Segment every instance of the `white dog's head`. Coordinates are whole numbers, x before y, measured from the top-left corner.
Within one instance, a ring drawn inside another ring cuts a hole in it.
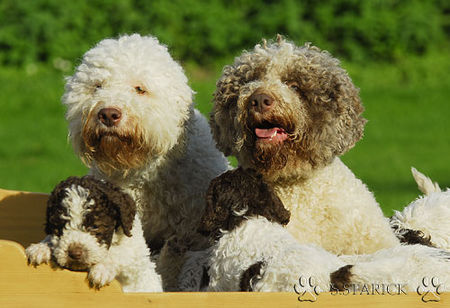
[[[60,266],[74,270],[86,270],[105,259],[111,246],[116,244],[125,236],[131,237],[136,211],[135,203],[130,196],[111,184],[96,179],[91,176],[86,176],[81,178],[71,177],[57,185],[50,195],[47,207],[45,231],[51,238],[51,248],[53,257]]]
[[[106,39],[100,42],[85,54],[74,75],[68,78],[62,100],[67,107],[66,119],[69,123],[69,135],[76,152],[89,167],[94,164],[105,173],[110,174],[114,171],[124,172],[141,167],[163,156],[178,143],[183,135],[184,127],[192,109],[192,91],[187,83],[187,79],[180,65],[172,59],[166,47],[152,37],[135,35],[123,36],[118,39]]]

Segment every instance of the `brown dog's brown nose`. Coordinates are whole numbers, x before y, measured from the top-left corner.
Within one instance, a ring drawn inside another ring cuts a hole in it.
[[[81,246],[77,245],[71,245],[68,250],[68,256],[72,259],[76,261],[80,261],[83,254],[83,249]]]
[[[264,93],[255,93],[251,95],[249,99],[250,107],[253,110],[260,113],[265,112],[271,109],[275,104],[275,100],[271,95]]]
[[[115,108],[102,108],[98,113],[98,117],[99,121],[108,127],[116,126],[120,122],[122,114],[120,110]]]

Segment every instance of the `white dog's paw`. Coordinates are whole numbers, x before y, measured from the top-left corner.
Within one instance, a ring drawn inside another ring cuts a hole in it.
[[[45,243],[38,243],[36,244],[31,244],[25,251],[26,257],[27,255],[28,263],[31,265],[36,266],[43,263],[47,263],[50,261],[51,257],[51,250],[49,246]]]
[[[114,266],[112,265],[108,265],[101,263],[99,263],[95,265],[90,269],[88,276],[89,283],[91,287],[98,289],[108,284],[116,278],[117,272]]]

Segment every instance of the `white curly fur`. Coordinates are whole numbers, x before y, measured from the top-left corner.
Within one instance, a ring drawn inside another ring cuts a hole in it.
[[[136,214],[131,231],[131,237],[126,236],[121,229],[115,231],[110,247],[100,243],[97,238],[87,231],[83,224],[84,215],[89,212],[88,208],[95,204],[94,199],[88,202],[89,190],[83,187],[74,185],[66,189],[67,195],[62,201],[62,205],[67,209],[67,214],[62,217],[67,221],[61,235],[49,235],[40,243],[30,245],[25,251],[30,264],[36,266],[43,263],[48,263],[52,256],[60,266],[76,270],[89,270],[88,279],[92,287],[99,288],[109,283],[116,278],[121,284],[124,292],[162,292],[162,284],[160,275],[156,273],[156,266],[150,259],[150,253],[144,238],[141,222]],[[83,248],[83,265],[79,268],[71,263],[69,256],[69,251],[72,244]]]
[[[281,225],[267,221],[265,217],[253,217],[245,221],[233,231],[225,233],[209,250],[191,253],[190,257],[183,270],[180,281],[181,288],[187,291],[198,290],[203,273],[198,268],[206,269],[210,278],[209,285],[203,290],[210,291],[240,291],[240,284],[243,273],[253,264],[262,261],[263,265],[259,273],[251,280],[252,291],[275,292],[294,292],[294,285],[299,288],[299,279],[308,279],[312,277],[313,285],[304,285],[302,290],[320,292],[335,290],[330,286],[333,282],[330,275],[337,270],[349,264],[354,266],[350,269],[351,275],[347,285],[354,284],[359,286],[377,284],[401,284],[406,292],[415,292],[425,277],[431,278],[436,277],[441,285],[440,291],[448,290],[450,286],[450,255],[444,251],[437,249],[420,245],[398,246],[384,249],[372,254],[363,255],[343,256],[339,257],[314,244],[301,244]],[[203,262],[201,266],[197,265]]]
[[[288,187],[274,185],[275,190],[285,206],[292,213],[287,229],[300,243],[314,243],[335,254],[357,254],[372,253],[380,249],[398,245],[398,241],[391,229],[387,219],[382,212],[373,195],[362,181],[356,178],[349,168],[343,164],[338,157],[331,164],[316,171],[311,178]]]
[[[450,291],[450,254],[444,250],[417,244],[415,245],[400,245],[395,247],[383,249],[374,253],[369,255],[351,256],[353,266],[350,271],[352,275],[351,280],[353,284],[382,284],[386,285],[396,283],[400,283],[405,285],[405,290],[411,292],[416,292],[419,287],[423,287],[422,283],[424,279],[436,279],[440,285],[439,291]],[[341,257],[341,259],[348,261],[345,257]]]
[[[228,162],[216,148],[211,136],[209,125],[202,115],[193,107],[192,93],[181,66],[172,59],[166,47],[153,37],[135,34],[114,39],[105,39],[85,54],[74,75],[68,78],[62,100],[67,109],[66,118],[69,123],[69,135],[76,152],[91,169],[91,174],[109,181],[121,187],[135,199],[143,225],[145,237],[150,244],[164,241],[172,237],[182,238],[186,242],[196,242],[192,235],[204,206],[204,195],[210,180],[228,168]],[[99,132],[111,139],[114,145],[112,151],[120,149],[123,141],[136,145],[135,152],[130,151],[123,153],[120,159],[113,155],[109,159],[99,156],[100,150],[91,147],[85,140],[94,132]],[[164,247],[158,266],[167,289],[171,289],[181,263],[179,256],[172,258],[169,250]],[[120,109],[122,116],[117,127],[107,128],[97,119],[99,110],[110,107]]]
[[[389,222],[400,238],[407,229],[412,230],[421,231],[425,237],[430,238],[431,243],[437,247],[446,249],[450,251],[450,188],[442,192],[437,183],[433,183],[430,178],[427,177],[412,167],[412,172],[420,190],[425,194],[409,204],[401,211],[396,211]]]

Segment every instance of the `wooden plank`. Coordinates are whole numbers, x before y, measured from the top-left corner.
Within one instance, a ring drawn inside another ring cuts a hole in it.
[[[377,307],[420,307],[424,305],[419,295],[415,293],[409,293],[405,295],[333,295],[329,293],[322,293],[315,298],[315,302],[298,302],[298,296],[295,292],[287,293],[253,293],[233,292],[211,293],[156,293],[124,294],[116,281],[99,291],[89,288],[85,272],[73,272],[44,265],[35,268],[27,265],[23,247],[17,243],[6,241],[0,241],[0,255],[2,259],[0,266],[0,307],[51,307],[63,305],[68,308],[73,307],[98,306],[119,307],[126,305],[137,307],[220,307],[228,306],[233,307],[244,306],[249,307],[271,307],[275,306],[298,307],[352,307],[358,307],[362,306],[366,308]],[[444,307],[450,304],[450,293],[439,294],[439,302],[428,304],[433,307]]]
[[[19,243],[26,247],[31,243],[35,243],[41,241],[45,236],[44,230],[46,203],[48,198],[47,194],[12,191],[0,189],[0,239],[11,240]]]
[[[22,246],[16,242],[0,240],[0,253],[2,260],[0,263],[0,298],[7,294],[18,294],[26,292],[28,294],[46,294],[48,295],[58,293],[95,293],[96,290],[90,288],[86,280],[87,272],[76,272],[62,269],[54,265],[43,264],[36,267],[28,266],[26,257]],[[101,292],[112,293],[122,293],[121,288],[118,282],[114,281],[112,285],[105,288]],[[43,285],[47,286],[44,289]]]

